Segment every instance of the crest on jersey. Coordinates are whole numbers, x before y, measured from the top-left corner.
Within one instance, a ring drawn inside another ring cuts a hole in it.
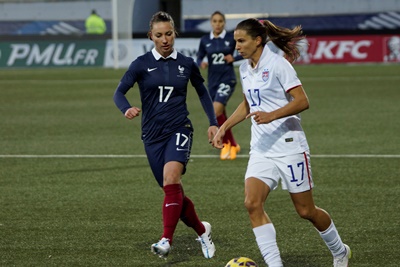
[[[230,42],[229,41],[225,41],[225,46],[229,46]]]
[[[184,73],[184,69],[186,68],[180,66],[179,64],[178,69],[180,74],[182,75]]]
[[[181,77],[182,78],[183,77],[184,79],[185,75],[184,74],[185,68],[180,65],[178,65],[178,69],[179,73],[178,73],[177,77]]]
[[[265,83],[269,78],[269,70],[268,69],[264,69],[262,73],[262,79]]]

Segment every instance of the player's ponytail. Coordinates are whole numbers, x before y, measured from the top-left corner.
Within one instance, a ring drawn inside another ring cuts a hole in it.
[[[295,61],[300,55],[299,50],[297,46],[297,42],[305,38],[301,26],[297,26],[292,29],[277,26],[268,20],[263,21],[263,25],[267,28],[267,32],[268,38],[271,41],[284,52],[287,59],[291,62]]]
[[[250,18],[242,21],[236,26],[236,30],[240,29],[245,31],[253,38],[260,36],[262,40],[261,46],[265,46],[268,41],[271,41],[285,53],[285,57],[291,62],[295,61],[299,57],[300,53],[296,43],[306,37],[303,34],[301,26],[297,26],[292,29],[277,26],[268,20],[258,20],[254,18]]]

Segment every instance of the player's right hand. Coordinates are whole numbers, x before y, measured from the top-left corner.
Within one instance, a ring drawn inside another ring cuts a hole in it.
[[[125,112],[125,116],[126,118],[131,120],[136,117],[140,115],[141,109],[136,107],[132,107],[130,108]]]
[[[214,148],[221,149],[224,147],[223,140],[224,134],[225,136],[225,131],[223,129],[219,128],[218,132],[217,132],[212,141],[211,144]]]

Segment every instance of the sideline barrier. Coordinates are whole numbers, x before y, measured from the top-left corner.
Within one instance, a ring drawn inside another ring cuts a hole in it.
[[[0,68],[37,67],[102,67],[113,68],[113,40],[99,40],[93,41],[75,40],[73,41],[13,41],[0,43]],[[321,64],[344,63],[382,63],[389,62],[400,63],[400,35],[339,35],[337,36],[307,36],[308,47],[303,43],[299,43],[301,57],[293,64]],[[149,39],[139,39],[119,40],[118,44],[119,50],[119,68],[126,68],[137,57],[153,49],[153,44]],[[199,38],[178,38],[175,42],[175,49],[185,55],[195,59],[199,43]]]
[[[0,42],[0,68],[9,67],[67,67],[104,66],[104,57],[106,41],[83,41],[26,41],[4,42]]]

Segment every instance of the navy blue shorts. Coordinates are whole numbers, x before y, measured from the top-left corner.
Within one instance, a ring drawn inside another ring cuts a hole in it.
[[[235,90],[236,82],[235,80],[229,80],[231,81],[227,81],[219,83],[214,85],[210,85],[209,88],[210,95],[213,101],[213,102],[217,102],[221,103],[226,106],[227,103],[230,98]]]
[[[171,161],[175,161],[180,162],[184,165],[184,169],[182,174],[184,174],[186,170],[186,166],[189,160],[192,144],[193,132],[193,128],[189,125],[177,129],[177,131],[168,138],[159,142],[148,144],[144,146],[151,169],[160,187],[163,187],[163,170],[165,164]]]

